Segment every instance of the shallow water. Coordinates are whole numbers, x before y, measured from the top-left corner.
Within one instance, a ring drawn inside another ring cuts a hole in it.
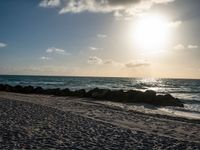
[[[40,86],[44,88],[62,88],[60,89],[68,88],[74,90],[80,89],[84,89],[89,90],[96,87],[101,88],[105,88],[109,89],[116,90],[122,89],[126,91],[131,89],[136,90],[140,90],[144,91],[148,89],[154,90],[160,94],[169,93],[176,97],[182,99],[185,104],[185,109],[190,110],[196,112],[200,112],[200,80],[184,79],[163,79],[141,78],[124,78],[102,77],[67,77],[45,76],[14,76],[2,75],[0,78],[0,83],[8,84],[13,85],[20,85],[25,86],[30,85],[35,86]]]

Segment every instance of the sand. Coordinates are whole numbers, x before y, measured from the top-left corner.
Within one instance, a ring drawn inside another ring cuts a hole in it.
[[[152,115],[134,111],[129,111],[117,107],[113,107],[86,99],[66,97],[61,97],[38,95],[30,95],[2,92],[0,92],[0,149],[83,149],[182,149],[200,149],[200,121],[185,119],[174,117],[169,117],[158,115]]]

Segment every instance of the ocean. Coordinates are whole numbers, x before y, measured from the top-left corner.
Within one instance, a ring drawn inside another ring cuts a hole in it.
[[[144,91],[148,89],[156,91],[159,94],[163,94],[168,93],[182,100],[185,105],[185,110],[200,113],[200,80],[194,79],[161,79],[145,78],[129,78],[107,77],[75,77],[41,76],[26,76],[4,75],[0,75],[0,83],[4,84],[15,85],[20,85],[24,86],[31,85],[35,87],[39,86],[45,88],[62,88],[60,89],[68,88],[72,90],[83,89],[88,90],[92,89],[96,87],[101,88],[115,90],[123,89],[124,91],[131,90],[139,90]]]

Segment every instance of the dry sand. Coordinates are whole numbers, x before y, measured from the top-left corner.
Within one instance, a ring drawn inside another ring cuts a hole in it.
[[[49,148],[56,149],[182,149],[200,149],[200,121],[196,120],[197,121],[172,117],[168,117],[159,115],[151,115],[134,111],[129,111],[117,107],[113,107],[86,99],[66,97],[61,97],[38,95],[30,95],[2,92],[0,92],[0,149],[51,149]]]

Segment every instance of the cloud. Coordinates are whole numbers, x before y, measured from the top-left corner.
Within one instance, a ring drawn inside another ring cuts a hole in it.
[[[97,51],[102,49],[103,48],[99,48],[91,46],[92,47],[89,47],[91,51]]]
[[[100,58],[95,56],[90,56],[88,60],[88,64],[102,64],[103,62],[104,61]]]
[[[175,0],[59,0],[43,0],[39,5],[42,7],[59,7],[60,9],[59,14],[70,13],[75,13],[88,12],[99,13],[97,12],[104,13],[112,13],[116,16],[115,17],[127,16],[131,16],[144,10],[146,10],[150,9],[153,5],[158,4],[173,2]],[[62,1],[62,6],[61,4]]]
[[[173,28],[179,27],[182,23],[182,21],[173,21],[175,22],[171,22],[167,25],[170,27],[175,27]]]
[[[119,68],[120,67],[125,68],[123,67],[127,68],[131,68],[134,69],[132,68],[146,67],[150,65],[149,63],[144,60],[131,61],[127,63],[119,62],[111,59],[105,60],[103,60],[103,59],[96,56],[90,56],[87,62],[89,63],[87,64],[104,65],[111,65]]]
[[[124,64],[121,62],[120,62],[110,59],[103,61],[103,64],[106,65],[110,65],[118,67],[124,67]]]
[[[60,1],[61,0],[42,0],[39,4],[40,7],[52,8],[57,7],[61,4]]]
[[[43,56],[39,58],[42,60],[50,60],[52,58],[49,57]]]
[[[179,44],[177,45],[172,49],[179,50],[192,49],[197,49],[198,47],[198,45],[193,45],[191,44],[187,46],[184,46],[183,44]]]
[[[181,50],[185,49],[185,46],[183,44],[179,44],[175,46],[174,47],[173,49],[177,50]]]
[[[48,53],[55,53],[63,55],[70,55],[70,53],[67,53],[65,50],[53,47],[49,48],[45,51]]]
[[[103,63],[106,64],[115,64],[116,62],[112,60],[107,60]]]
[[[7,46],[7,44],[3,43],[0,42],[0,48],[3,48]]]
[[[127,68],[131,68],[144,67],[151,65],[150,64],[146,62],[128,62],[130,63],[126,63],[125,65]]]
[[[154,3],[159,3],[157,4],[161,3],[165,3],[174,2],[176,0],[153,0]]]
[[[91,51],[98,51],[99,49],[99,48],[91,46],[92,47],[89,47]]]
[[[107,38],[107,35],[103,34],[97,34],[97,37],[100,38]]]
[[[188,45],[188,48],[191,49],[197,49],[198,47],[198,45]]]

